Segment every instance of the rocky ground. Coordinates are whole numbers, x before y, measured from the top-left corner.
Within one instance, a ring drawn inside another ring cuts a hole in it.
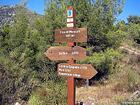
[[[6,24],[12,24],[14,22],[13,17],[14,15],[15,17],[16,11],[14,6],[0,6],[0,27],[1,27]]]
[[[6,5],[4,6],[0,6],[0,28],[5,25],[10,25],[14,23],[14,17],[16,16],[17,12],[18,9],[18,13],[20,9],[21,11],[20,13],[22,14],[22,11],[25,11],[23,12],[26,16],[27,14],[27,16],[29,19],[29,23],[32,28],[32,25],[35,19],[37,19],[37,18],[42,16],[38,14],[33,12],[34,11],[31,11],[25,7],[21,7],[17,5],[13,6]]]

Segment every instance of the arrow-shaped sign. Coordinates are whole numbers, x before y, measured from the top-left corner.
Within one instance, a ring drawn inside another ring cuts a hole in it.
[[[93,68],[91,64],[75,64],[61,63],[62,64],[58,64],[58,69],[57,67],[58,71],[58,75],[63,76],[69,76],[77,78],[90,79],[97,74],[97,71]]]
[[[61,46],[56,46],[54,47],[50,47],[47,51],[46,53],[45,51],[45,55],[51,60],[55,60],[53,61],[60,60],[71,60],[69,59],[77,60],[81,60],[85,58],[86,58],[86,50],[84,48],[77,46],[72,47],[64,46],[59,47]]]

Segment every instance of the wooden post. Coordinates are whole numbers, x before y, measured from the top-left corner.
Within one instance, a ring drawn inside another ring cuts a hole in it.
[[[67,95],[68,99],[67,100],[67,104],[70,105],[75,105],[75,78],[73,77],[67,77],[67,88],[68,86],[67,90],[68,88]],[[66,44],[70,47],[76,46],[75,45],[75,43],[74,42],[70,42]],[[67,61],[67,62],[71,64],[75,63],[76,62],[72,59]]]
[[[75,81],[74,77],[67,77],[67,83],[68,91],[67,95],[68,99],[67,101],[68,105],[75,105]],[[74,63],[74,60],[69,60],[68,63]]]
[[[68,77],[67,80],[67,88],[68,86],[67,97],[68,97],[67,102],[68,105],[75,105],[75,78],[73,77]],[[76,13],[73,7],[72,6],[68,6],[67,9],[67,27],[70,28],[74,28],[75,26],[75,17]],[[72,42],[70,42],[66,44],[70,47],[76,46],[74,45],[77,43]],[[75,61],[72,59],[68,61],[68,63],[73,64]]]

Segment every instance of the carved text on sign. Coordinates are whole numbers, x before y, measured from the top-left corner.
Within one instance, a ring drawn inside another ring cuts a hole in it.
[[[49,59],[54,60],[67,60],[71,59],[78,60],[82,60],[86,58],[86,50],[84,48],[77,46],[73,47],[63,46],[53,46],[55,47],[50,47],[47,51],[46,53],[45,51],[45,54]]]
[[[58,75],[65,76],[71,76],[76,78],[80,78],[89,79],[96,75],[97,73],[97,71],[91,66],[93,65],[87,64],[74,64],[60,63],[62,64],[58,64]]]
[[[59,29],[55,30],[55,42],[87,42],[87,28],[66,28],[62,29]]]

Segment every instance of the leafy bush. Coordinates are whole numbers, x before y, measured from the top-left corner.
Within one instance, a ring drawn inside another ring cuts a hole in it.
[[[106,51],[98,53],[93,53],[93,55],[88,57],[84,62],[93,64],[93,65],[98,71],[100,75],[101,73],[101,77],[103,75],[109,75],[115,72],[116,72],[115,69],[116,65],[117,67],[117,62],[121,56],[121,55],[117,50],[111,49],[107,49]]]
[[[132,70],[128,70],[128,85],[127,83],[128,87],[128,90],[132,91],[136,89],[138,89],[136,88],[140,86],[140,76],[137,72],[133,70],[132,72]]]
[[[66,105],[66,87],[65,85],[61,83],[58,84],[51,82],[38,89],[32,94],[29,100],[29,105]]]
[[[119,29],[118,30],[113,32],[113,31],[108,32],[108,34],[106,35],[108,42],[108,46],[111,47],[115,48],[119,47],[121,43],[125,40],[126,40],[127,35],[128,36],[126,32]]]
[[[129,37],[133,40],[140,44],[140,24],[136,24],[130,23],[128,29]]]

